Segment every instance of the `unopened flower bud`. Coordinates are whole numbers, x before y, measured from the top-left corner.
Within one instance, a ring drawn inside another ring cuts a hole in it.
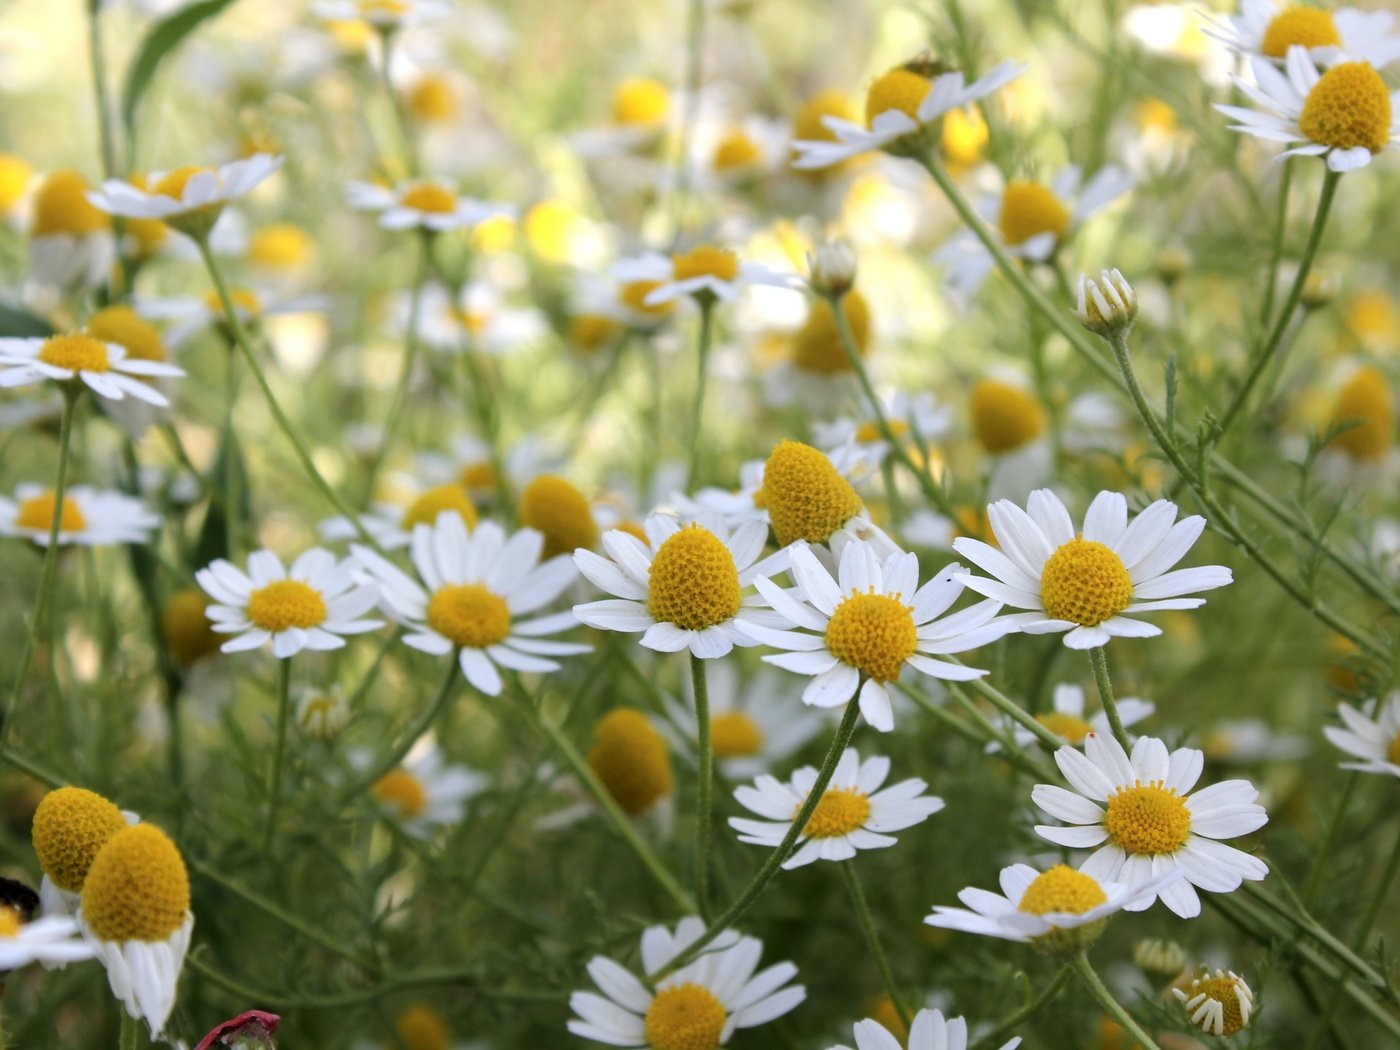
[[[1097,281],[1081,274],[1078,285],[1075,313],[1081,324],[1088,330],[1103,337],[1126,332],[1134,322],[1138,311],[1137,297],[1131,286],[1117,269],[1102,271]]]
[[[329,740],[338,735],[349,720],[348,706],[338,686],[328,690],[313,690],[304,694],[299,701],[296,713],[296,721],[299,728],[311,738],[319,740]]]
[[[1181,945],[1176,942],[1160,938],[1146,938],[1138,942],[1133,948],[1133,956],[1135,964],[1146,973],[1170,977],[1180,974],[1186,966],[1186,954]]]
[[[854,250],[847,240],[838,239],[824,243],[808,256],[811,287],[820,295],[837,298],[845,295],[853,286],[857,270],[857,263]]]
[[[1166,285],[1171,286],[1183,276],[1189,268],[1192,261],[1190,253],[1184,248],[1174,246],[1161,249],[1153,263],[1157,275]]]
[[[1305,310],[1317,310],[1330,304],[1338,291],[1338,275],[1333,271],[1316,269],[1308,274],[1300,294],[1300,303]]]

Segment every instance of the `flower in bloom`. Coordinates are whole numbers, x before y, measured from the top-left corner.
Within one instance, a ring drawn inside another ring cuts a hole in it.
[[[185,374],[182,369],[162,361],[144,359],[130,355],[125,347],[80,331],[46,338],[26,337],[0,338],[0,387],[17,387],[35,384],[47,379],[62,382],[77,380],[103,398],[119,401],[129,396],[162,407],[169,406],[165,395],[144,381],[144,377],[179,377]]]
[[[1112,637],[1152,637],[1162,633],[1159,627],[1121,614],[1197,608],[1206,600],[1183,595],[1232,583],[1232,572],[1224,566],[1205,566],[1169,571],[1189,550],[1205,527],[1205,519],[1195,515],[1176,522],[1178,507],[1165,499],[1153,503],[1128,523],[1126,498],[1120,493],[1101,491],[1090,505],[1081,531],[1076,531],[1065,506],[1051,490],[1032,491],[1025,510],[1005,499],[988,506],[988,520],[1001,549],[967,536],[954,541],[954,550],[995,577],[965,576],[966,587],[1018,609],[1034,610],[1005,617],[1022,631],[1033,634],[1065,632],[1065,646],[1078,650],[1104,646]]]
[[[1036,806],[1071,826],[1036,826],[1037,834],[1058,845],[1080,849],[1098,847],[1080,869],[1097,879],[1139,887],[1174,869],[1184,877],[1124,905],[1130,911],[1146,910],[1159,896],[1170,910],[1185,919],[1199,915],[1201,905],[1194,887],[1218,893],[1235,891],[1245,879],[1257,881],[1267,876],[1267,867],[1256,858],[1217,840],[1253,833],[1268,822],[1267,814],[1256,801],[1259,792],[1246,780],[1227,780],[1192,793],[1204,765],[1203,751],[1183,747],[1170,753],[1160,739],[1143,736],[1134,745],[1131,758],[1113,737],[1090,733],[1082,751],[1070,746],[1058,749],[1054,759],[1073,790],[1038,784],[1031,793]]]
[[[371,786],[371,792],[383,807],[408,834],[425,839],[437,829],[461,822],[467,800],[481,793],[487,785],[487,777],[464,766],[445,764],[443,755],[436,746],[430,745],[415,750],[402,765],[384,774]]]
[[[1277,0],[1242,0],[1238,14],[1217,21],[1204,32],[1224,43],[1231,51],[1251,57],[1259,57],[1282,63],[1293,46],[1302,47],[1312,61],[1323,67],[1350,60],[1368,61],[1379,67],[1400,57],[1400,37],[1393,33],[1394,15],[1386,11],[1362,11],[1350,6],[1331,10],[1288,3],[1281,8]]]
[[[335,23],[358,21],[366,22],[382,32],[392,31],[405,26],[415,25],[444,17],[452,12],[452,4],[446,0],[317,0],[311,9],[320,18]]]
[[[478,516],[467,487],[455,480],[422,490],[405,508],[382,502],[359,516],[359,523],[384,550],[396,550],[410,545],[413,529],[420,524],[433,525],[442,514],[457,514],[469,531],[477,526]],[[352,539],[360,535],[354,524],[348,517],[336,517],[322,521],[318,527],[323,538],[329,541]]]
[[[854,1029],[857,1050],[966,1050],[968,1043],[968,1030],[966,1021],[961,1017],[946,1019],[941,1011],[934,1009],[923,1009],[916,1014],[910,1027],[907,1045],[877,1021],[869,1018],[855,1024]],[[1000,1050],[1015,1050],[1023,1042],[1019,1036],[1001,1045]],[[851,1050],[843,1045],[837,1045],[829,1050]]]
[[[108,179],[100,190],[87,194],[91,203],[109,214],[139,219],[160,219],[191,235],[207,234],[226,203],[247,194],[280,169],[283,163],[283,157],[259,152],[250,157],[217,167],[182,167],[166,173],[154,174],[147,180],[148,189],[139,188],[124,179]]]
[[[726,1046],[736,1029],[763,1025],[791,1011],[806,998],[805,987],[788,985],[798,971],[791,962],[782,962],[755,973],[762,954],[762,942],[730,930],[718,935],[696,959],[675,971],[650,989],[621,965],[603,956],[593,957],[587,972],[602,993],[574,992],[569,1003],[576,1016],[568,1021],[568,1030],[576,1036],[615,1046],[673,1050]],[[649,974],[663,967],[702,935],[706,924],[696,916],[682,919],[673,932],[659,925],[644,931],[640,947],[641,967]]]
[[[1329,741],[1335,746],[1361,761],[1341,763],[1341,768],[1400,777],[1400,692],[1392,693],[1383,703],[1377,702],[1367,714],[1344,702],[1338,704],[1338,712],[1346,728],[1327,726],[1322,730]]]
[[[842,472],[858,465],[854,457],[843,454],[832,459],[810,445],[784,439],[774,447],[763,467],[762,483],[754,499],[767,508],[767,516],[779,545],[785,547],[802,540],[830,548],[818,555],[823,558],[838,557],[847,544],[858,540],[871,542],[882,557],[899,551],[899,547],[872,522],[862,500]]]
[[[943,799],[923,794],[928,785],[920,778],[907,779],[880,791],[890,771],[890,760],[880,755],[861,760],[857,750],[849,748],[842,755],[826,789],[797,841],[798,846],[782,866],[786,871],[819,860],[841,861],[854,857],[859,850],[892,847],[898,840],[888,833],[918,825],[944,807]],[[810,793],[819,773],[813,766],[800,767],[786,784],[769,775],[758,776],[753,785],[736,788],[735,799],[745,808],[766,819],[756,820],[734,816],[728,820],[742,842],[774,848],[780,845]]]
[[[382,556],[363,546],[352,546],[352,552],[379,587],[382,607],[396,620],[409,628],[404,644],[436,656],[454,652],[468,683],[491,697],[503,690],[498,666],[522,672],[552,672],[561,666],[551,657],[586,652],[590,646],[544,639],[578,623],[570,611],[519,620],[553,601],[576,578],[572,562],[562,555],[540,563],[544,539],[538,531],[526,527],[509,536],[494,522],[483,522],[469,535],[460,515],[441,513],[433,524],[416,524],[408,549],[419,579],[412,578]]]
[[[1213,976],[1208,971],[1192,980],[1187,988],[1172,987],[1173,994],[1189,1015],[1192,1023],[1207,1033],[1219,1036],[1234,1035],[1248,1025],[1253,1007],[1253,992],[1243,978],[1233,972],[1216,969]]]
[[[93,958],[96,953],[93,947],[80,936],[77,922],[72,917],[57,915],[46,916],[32,921],[26,921],[19,911],[11,905],[0,906],[0,972],[7,973],[37,961],[51,967]]]
[[[89,870],[98,852],[111,837],[134,821],[107,798],[82,788],[61,787],[46,794],[35,811],[31,834],[32,844],[43,875],[39,896],[45,915],[69,915],[75,908]]]
[[[663,83],[647,77],[632,77],[619,82],[613,92],[611,110],[608,120],[599,126],[577,133],[570,138],[580,156],[593,157],[641,152],[656,144],[665,128],[673,108],[671,93]]]
[[[34,196],[33,219],[29,229],[29,268],[31,277],[39,284],[58,289],[93,288],[107,280],[117,252],[109,216],[91,205],[86,195],[88,184],[80,173],[70,170],[58,170],[49,173],[41,182]]]
[[[367,632],[382,626],[382,621],[359,619],[376,604],[376,588],[356,581],[356,563],[351,559],[339,560],[323,548],[312,548],[300,555],[288,570],[274,553],[263,549],[250,554],[246,573],[222,558],[195,573],[197,582],[216,602],[206,611],[217,633],[237,635],[221,646],[224,653],[252,650],[271,642],[274,657],[284,660],[307,648],[315,651],[336,649],[345,646],[344,636]]]
[[[352,181],[346,184],[347,201],[353,209],[380,212],[380,226],[389,229],[404,229],[417,228],[432,232],[460,229],[472,229],[487,220],[499,215],[512,216],[515,208],[460,196],[455,186],[447,180],[413,180],[391,187],[368,182]]]
[[[144,543],[160,525],[160,517],[150,511],[142,501],[119,491],[104,491],[85,486],[65,487],[62,509],[58,513],[59,521],[58,544],[97,546]],[[56,512],[55,490],[38,484],[25,484],[17,487],[14,500],[0,496],[0,535],[22,537],[42,546],[48,545],[51,526]]]
[[[930,393],[910,394],[902,389],[882,400],[882,410],[894,439],[901,444],[911,446],[915,451],[940,437],[948,430],[951,420],[951,411],[948,407],[939,405]],[[827,423],[817,423],[813,429],[818,443],[832,457],[849,445],[853,448],[848,456],[860,465],[856,468],[878,469],[891,453],[891,445],[875,418],[843,417]]]
[[[888,688],[908,667],[934,678],[967,682],[987,672],[933,658],[978,648],[1007,634],[1008,624],[995,619],[1002,603],[990,599],[939,620],[963,591],[964,569],[954,563],[920,586],[917,555],[897,551],[881,561],[875,546],[857,539],[843,549],[837,575],[833,577],[805,542],[790,547],[791,571],[797,586],[794,595],[761,576],[754,581],[759,592],[792,627],[783,631],[758,624],[740,625],[756,642],[787,651],[763,659],[786,670],[813,677],[803,694],[803,702],[820,707],[842,706],[859,693],[860,710],[871,725],[881,731],[893,730],[893,711]]]
[[[1090,733],[1109,735],[1110,728],[1106,713],[1102,711],[1096,712],[1090,719],[1085,719],[1086,696],[1083,688],[1072,684],[1055,685],[1052,698],[1052,711],[1035,715],[1036,721],[1071,745],[1080,746]],[[1155,704],[1136,698],[1124,697],[1115,700],[1120,719],[1124,727],[1140,722],[1155,713]],[[1036,746],[1036,736],[1030,731],[1017,724],[1013,728],[1014,740],[1020,748],[1030,748]],[[987,752],[1000,751],[1000,744],[994,742],[987,745]]]
[[[637,257],[619,260],[613,267],[612,274],[619,281],[628,285],[648,281],[653,287],[642,297],[641,304],[646,307],[655,307],[688,296],[703,300],[734,301],[743,288],[753,284],[795,289],[800,283],[795,275],[778,272],[763,264],[740,260],[734,251],[711,244],[702,244],[669,256],[652,251]]]

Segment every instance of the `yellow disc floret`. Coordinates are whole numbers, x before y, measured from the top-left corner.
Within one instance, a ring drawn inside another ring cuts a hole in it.
[[[1260,48],[1264,55],[1281,60],[1285,58],[1290,47],[1295,45],[1309,48],[1341,45],[1342,40],[1330,11],[1293,5],[1277,15],[1270,23],[1265,32]]]
[[[823,90],[808,98],[793,120],[793,140],[835,142],[836,135],[824,122],[824,118],[829,116],[852,122],[856,120],[857,114],[850,100],[843,92],[835,90]]]
[[[601,718],[595,729],[596,742],[587,755],[588,764],[623,810],[633,816],[644,813],[673,792],[673,777],[670,759],[664,740],[642,712],[631,708],[616,708]]]
[[[294,270],[306,264],[312,253],[313,248],[310,235],[301,227],[290,223],[273,223],[257,229],[249,240],[248,259],[252,265],[266,270],[285,271]]]
[[[212,624],[206,613],[209,603],[203,592],[196,587],[188,587],[175,592],[166,603],[160,614],[161,634],[168,652],[177,664],[188,665],[219,650],[222,637],[212,630]]]
[[[814,543],[823,543],[863,509],[861,498],[825,455],[811,446],[798,442],[784,440],[774,448],[765,465],[762,493],[779,546],[785,546],[801,538]]]
[[[917,646],[917,631],[910,607],[905,605],[898,596],[857,592],[845,598],[832,614],[825,632],[826,648],[843,663],[856,668],[869,678],[879,682],[891,682],[898,678],[908,658],[914,654]]]
[[[1061,545],[1044,564],[1041,576],[1041,596],[1045,611],[1054,619],[1064,620],[1084,626],[1096,626],[1123,611],[1131,603],[1133,588],[1132,580],[1120,557],[1106,545],[1080,537]]]
[[[438,1012],[424,1005],[416,1005],[403,1010],[395,1019],[395,1031],[403,1050],[450,1050],[450,1036],[446,1024]]]
[[[1071,714],[1056,711],[1035,715],[1036,720],[1051,732],[1074,745],[1080,745],[1093,728],[1087,721]]]
[[[164,174],[152,187],[150,192],[156,195],[166,196],[181,202],[187,183],[197,175],[210,171],[209,167],[197,166],[185,166]]]
[[[702,525],[692,524],[680,530],[665,540],[656,552],[649,571],[648,610],[657,621],[672,623],[684,630],[702,630],[732,619],[740,610],[741,596],[738,574],[732,554],[722,541]]]
[[[564,478],[554,475],[540,475],[527,486],[520,497],[519,520],[522,526],[536,529],[544,535],[543,557],[549,558],[581,548],[593,549],[599,541],[599,531],[587,499],[580,490]]]
[[[1393,764],[1400,765],[1400,732],[1390,742],[1387,751],[1387,759]]]
[[[1336,427],[1344,423],[1351,425],[1334,437],[1331,443],[1356,460],[1371,461],[1380,460],[1392,445],[1395,428],[1395,411],[1394,400],[1387,380],[1378,369],[1368,366],[1358,370],[1339,393],[1332,412],[1330,425]]]
[[[30,232],[31,236],[65,235],[82,236],[108,230],[111,224],[110,217],[90,203],[85,194],[89,187],[85,179],[74,170],[58,170],[50,174],[39,187],[34,201],[34,217]]]
[[[19,502],[14,523],[16,527],[48,534],[55,516],[55,491],[49,490]],[[83,531],[87,526],[87,522],[75,500],[65,496],[59,519],[59,533],[73,533]]]
[[[1312,142],[1344,150],[1363,146],[1375,155],[1385,149],[1391,137],[1392,103],[1388,88],[1376,69],[1369,62],[1350,62],[1332,66],[1308,93],[1299,120],[1299,128]]]
[[[23,158],[10,154],[0,154],[0,214],[9,214],[15,210],[23,198],[34,175],[33,169]]]
[[[372,790],[376,797],[397,809],[401,816],[407,819],[411,819],[419,815],[427,805],[427,793],[421,780],[403,768],[397,768],[385,774],[374,783]]]
[[[482,584],[445,585],[435,591],[430,600],[427,612],[427,623],[432,629],[459,647],[479,649],[500,643],[509,635],[511,624],[510,610],[505,600]]]
[[[868,795],[856,789],[832,788],[825,792],[815,808],[803,832],[804,836],[810,839],[819,839],[843,837],[862,827],[870,815],[871,809]]]
[[[468,530],[474,528],[478,520],[477,513],[463,484],[451,482],[427,490],[418,496],[405,511],[400,523],[402,529],[410,531],[418,524],[434,525],[442,513],[455,512],[461,517]]]
[[[1109,798],[1103,822],[1112,842],[1128,854],[1156,855],[1173,853],[1187,842],[1191,827],[1191,814],[1185,802],[1174,790],[1165,788],[1162,781],[1154,781],[1144,785],[1136,781],[1132,787],[1124,787]]]
[[[715,714],[711,720],[711,743],[714,754],[720,758],[737,758],[754,756],[761,752],[763,745],[763,733],[751,717],[741,711],[732,710]]]
[[[698,277],[712,277],[722,281],[733,281],[739,273],[739,262],[735,252],[712,245],[700,245],[688,251],[676,253],[672,258],[673,276],[677,282]]]
[[[712,165],[718,172],[731,173],[751,168],[759,164],[762,159],[762,148],[744,131],[736,128],[727,132],[716,144],[712,157]]]
[[[670,103],[669,92],[663,84],[647,78],[631,78],[620,82],[613,95],[612,118],[614,123],[625,126],[642,127],[658,124],[665,119]]]
[[[451,189],[435,183],[419,183],[411,186],[402,194],[400,201],[401,206],[432,214],[450,214],[457,209],[457,196]]]
[[[160,362],[167,360],[166,348],[157,329],[139,316],[131,307],[123,305],[113,305],[92,314],[85,327],[85,332],[96,340],[117,344],[126,349],[128,358]]]
[[[1106,902],[1108,897],[1098,882],[1090,876],[1063,865],[1057,865],[1037,876],[1027,889],[1018,905],[1018,910],[1036,915],[1055,913],[1080,915]]]
[[[878,115],[896,109],[918,122],[918,110],[931,88],[931,79],[901,67],[892,70],[875,79],[868,89],[866,99],[866,116],[867,126],[871,126]]]
[[[844,345],[832,306],[826,299],[815,299],[804,324],[793,339],[793,363],[800,370],[827,376],[853,372],[853,367]],[[842,309],[851,331],[852,340],[860,357],[866,357],[871,336],[871,313],[867,300],[858,290],[851,289],[841,300]]]
[[[569,344],[575,351],[587,356],[591,356],[613,345],[621,337],[623,330],[621,324],[609,317],[596,314],[579,314],[571,318],[568,333]]]
[[[305,629],[318,626],[326,619],[327,609],[323,596],[316,589],[301,581],[284,578],[252,591],[247,604],[247,617],[256,628],[275,633],[294,628]]]
[[[650,294],[664,282],[640,280],[625,283],[620,288],[618,294],[621,301],[628,309],[640,315],[651,317],[665,316],[675,309],[675,301],[669,300],[655,304],[649,304],[645,301]]]
[[[977,438],[986,451],[995,454],[1009,452],[1022,447],[1039,437],[1046,430],[1046,413],[1042,406],[1030,392],[1017,385],[996,380],[987,379],[978,382],[973,391],[971,402],[972,421]]]
[[[698,984],[686,983],[658,990],[646,1012],[644,1028],[647,1045],[654,1050],[717,1050],[728,1017],[725,1008],[712,992]]]
[[[106,372],[110,370],[110,357],[106,343],[89,335],[75,333],[55,336],[43,342],[37,359],[53,366],[73,371]]]
[[[430,73],[421,77],[406,94],[405,101],[409,113],[421,122],[444,122],[453,118],[457,111],[456,94],[447,78],[439,74]]]
[[[95,857],[110,838],[128,825],[116,805],[98,794],[81,788],[63,787],[50,792],[43,798],[34,814],[32,830],[33,847],[42,871],[59,888],[72,893],[80,892]]]
[[[186,867],[177,847],[163,831],[151,824],[143,823],[118,830],[103,846],[93,861],[82,889],[82,912],[91,931],[101,940],[111,942],[137,941],[154,942],[166,940],[184,924],[189,913],[190,889]]]
[[[1052,233],[1058,243],[1068,229],[1071,216],[1069,211],[1047,186],[1032,180],[1017,180],[1007,184],[1002,199],[999,222],[1003,238],[1009,245],[1015,246],[1041,234]]]

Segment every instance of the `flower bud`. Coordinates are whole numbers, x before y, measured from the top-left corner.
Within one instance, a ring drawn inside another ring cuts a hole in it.
[[[1174,977],[1182,972],[1186,965],[1186,954],[1181,945],[1176,942],[1160,938],[1147,938],[1137,942],[1133,950],[1133,958],[1136,965],[1146,973],[1169,977]]]
[[[818,294],[832,298],[844,296],[853,286],[857,270],[857,262],[854,250],[848,241],[837,239],[818,246],[814,253],[808,253],[811,286]]]
[[[1078,285],[1077,303],[1074,311],[1082,326],[1094,333],[1106,338],[1114,334],[1127,333],[1137,316],[1138,306],[1136,294],[1131,286],[1117,269],[1102,271],[1097,281],[1081,274]]]
[[[348,706],[338,686],[328,690],[312,690],[305,693],[299,701],[296,713],[296,724],[307,736],[319,740],[329,740],[338,735],[349,720]]]
[[[1314,269],[1306,278],[1300,294],[1300,304],[1305,310],[1312,311],[1323,308],[1331,303],[1338,290],[1339,280],[1336,271],[1318,269]]]

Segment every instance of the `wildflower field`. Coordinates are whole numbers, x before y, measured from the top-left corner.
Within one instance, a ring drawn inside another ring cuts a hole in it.
[[[1399,1049],[1400,477],[1395,385],[1400,378],[1400,17],[1380,2],[1040,0],[511,0],[8,0],[0,15],[0,1050],[538,1050],[546,1048],[901,1050]]]

